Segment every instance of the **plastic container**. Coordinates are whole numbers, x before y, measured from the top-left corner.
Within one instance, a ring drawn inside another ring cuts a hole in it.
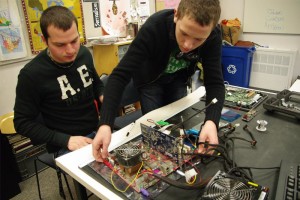
[[[227,46],[223,46],[222,49],[222,61],[223,73],[224,81],[226,81],[231,85],[239,86],[248,88],[249,86],[250,76],[252,63],[253,55],[255,51],[255,47],[245,47]]]

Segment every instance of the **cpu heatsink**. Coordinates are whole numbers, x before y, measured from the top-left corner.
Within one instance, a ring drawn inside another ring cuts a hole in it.
[[[135,166],[141,162],[140,160],[141,150],[139,146],[135,144],[129,143],[121,146],[115,150],[116,156],[117,159],[119,164],[125,167],[130,167]]]

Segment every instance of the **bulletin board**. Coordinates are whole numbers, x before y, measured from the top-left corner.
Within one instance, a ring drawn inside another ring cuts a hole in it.
[[[263,33],[288,34],[300,34],[300,28],[299,24],[300,14],[300,0],[245,0],[244,9],[244,23],[243,30],[244,32]]]
[[[86,42],[85,29],[84,24],[83,13],[82,9],[81,0],[64,0],[59,2],[51,1],[35,1],[35,3],[32,2],[34,1],[26,0],[22,0],[22,6],[24,13],[25,16],[28,33],[29,34],[30,46],[32,53],[33,54],[37,54],[41,51],[46,48],[46,46],[42,40],[42,33],[40,27],[39,20],[43,11],[47,8],[51,6],[57,5],[60,6],[64,6],[70,9],[74,14],[77,18],[78,22],[78,29],[80,37],[80,42],[83,44],[87,43]]]
[[[101,35],[101,30],[99,4],[99,0],[22,0],[0,0],[0,67],[13,63],[26,61],[32,59],[35,55],[46,47],[43,43],[41,38],[41,34],[38,22],[42,12],[44,10],[48,7],[54,5],[62,5],[67,7],[77,16],[79,28],[80,40],[82,44],[86,44],[86,37],[93,37]]]

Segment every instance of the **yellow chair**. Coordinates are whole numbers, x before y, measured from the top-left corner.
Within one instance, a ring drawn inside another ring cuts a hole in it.
[[[0,129],[2,134],[15,134],[16,132],[14,126],[13,120],[14,116],[14,112],[10,112],[10,113],[5,114],[1,116],[0,117]]]

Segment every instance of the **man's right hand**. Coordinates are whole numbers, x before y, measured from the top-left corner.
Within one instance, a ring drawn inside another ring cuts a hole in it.
[[[93,155],[96,161],[101,162],[108,157],[108,147],[111,141],[111,130],[110,126],[106,125],[102,125],[98,130],[96,135],[94,139],[93,140],[92,145],[93,151]]]

